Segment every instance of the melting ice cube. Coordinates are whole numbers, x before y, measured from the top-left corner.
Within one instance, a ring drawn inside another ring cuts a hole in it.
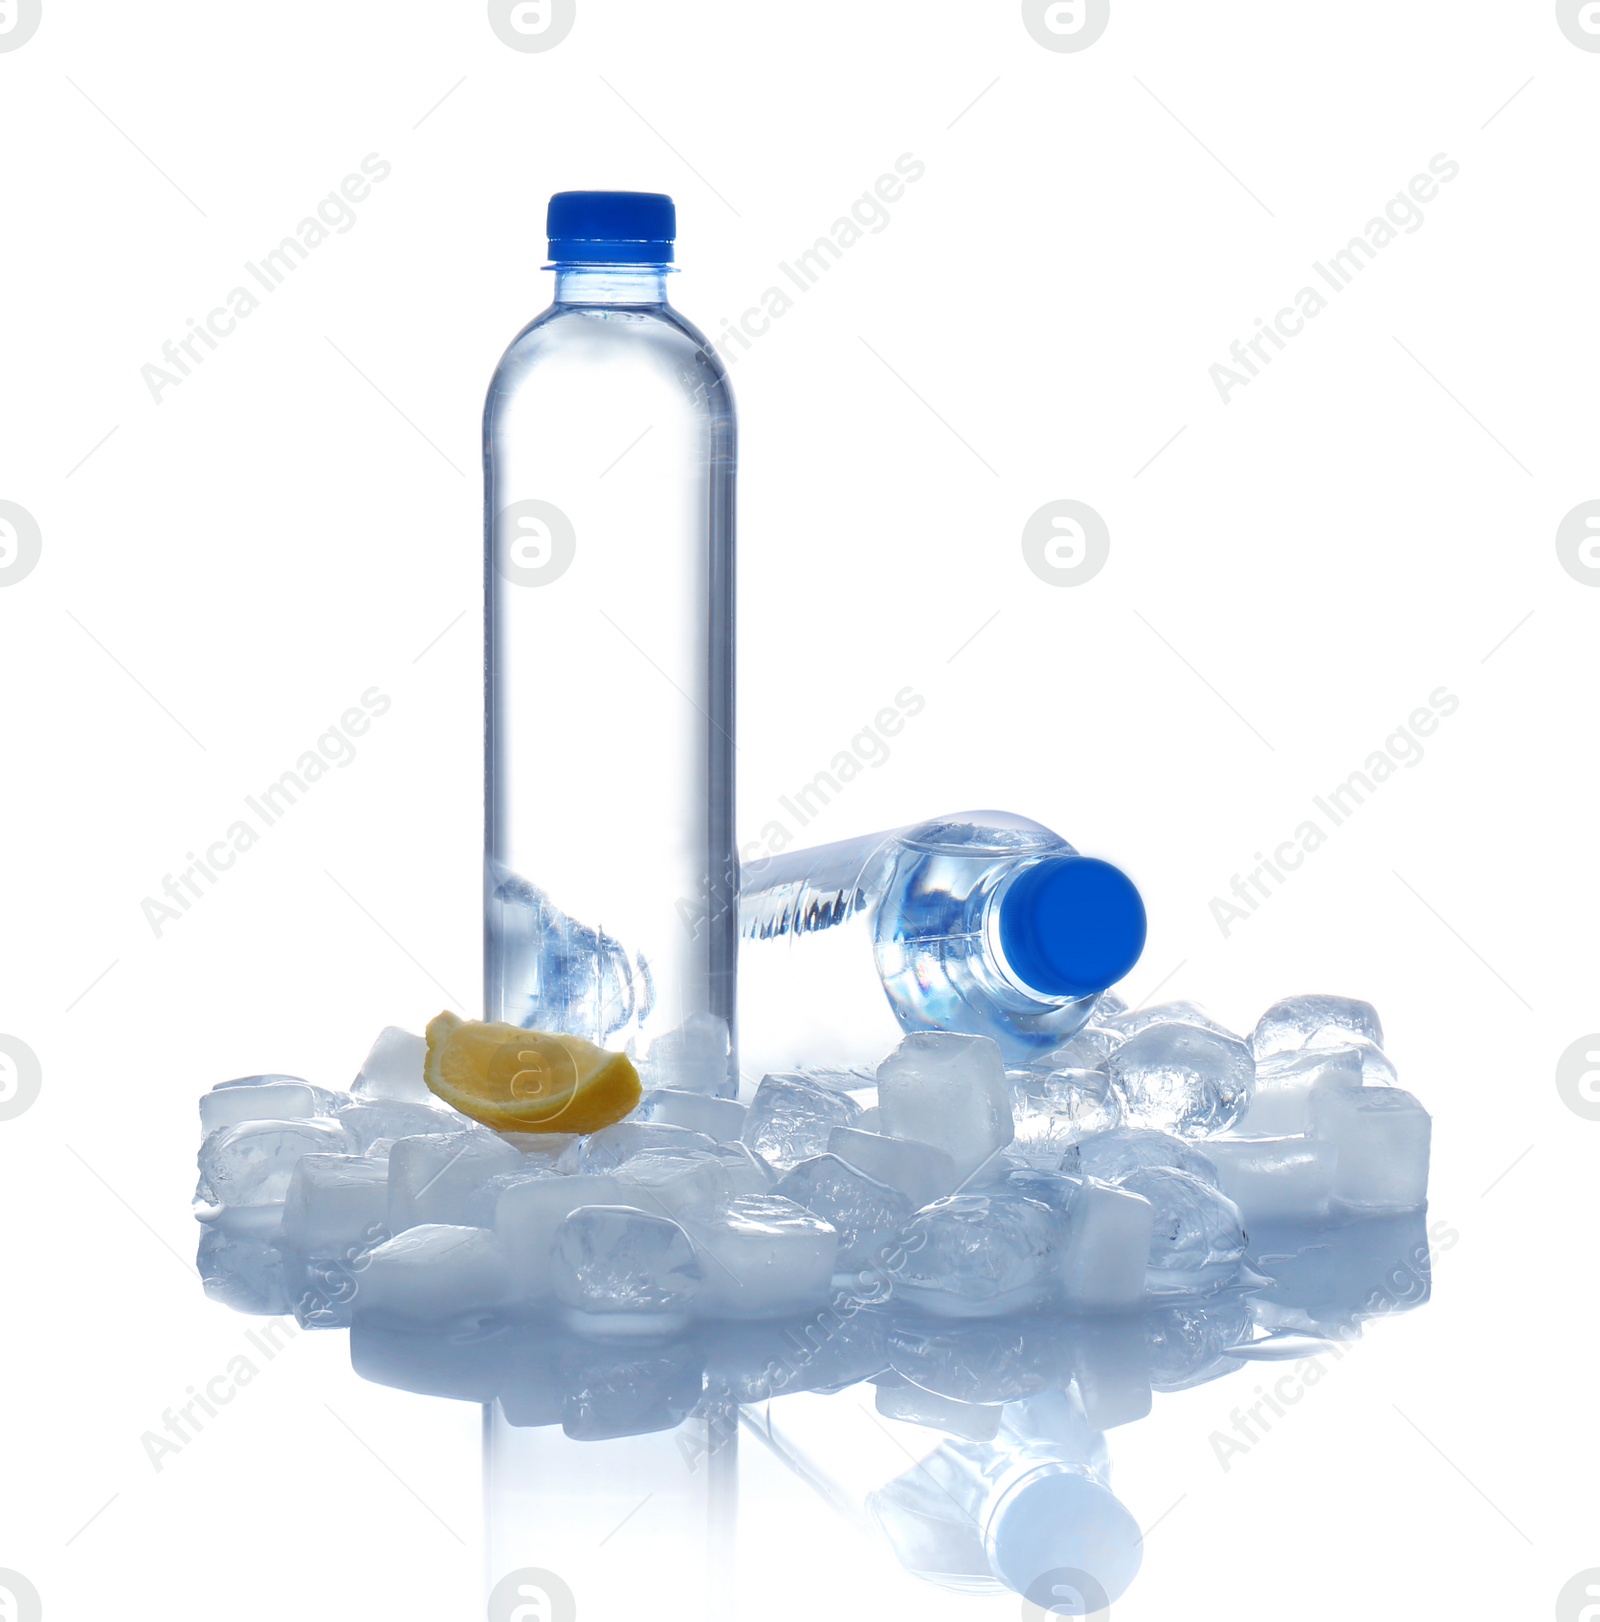
[[[1312,1107],[1312,1134],[1338,1151],[1331,1197],[1342,1206],[1397,1212],[1418,1208],[1426,1202],[1432,1118],[1415,1097],[1399,1088],[1374,1087],[1319,1094]]]
[[[806,1208],[831,1225],[839,1234],[838,1263],[841,1271],[863,1270],[881,1265],[886,1246],[904,1226],[914,1210],[911,1200],[897,1189],[879,1181],[834,1154],[828,1153],[809,1158],[787,1172],[775,1186],[774,1193]]]
[[[702,1282],[696,1310],[710,1317],[753,1319],[798,1313],[825,1303],[835,1267],[840,1237],[829,1223],[790,1199],[769,1195],[733,1196],[705,1220],[686,1224],[703,1259]]]
[[[423,1037],[396,1027],[387,1027],[378,1036],[362,1065],[351,1090],[359,1098],[377,1099],[381,1098],[420,1103],[433,1102],[433,1097],[423,1078],[427,1044]]]
[[[797,1075],[776,1072],[763,1078],[749,1107],[743,1131],[743,1141],[776,1167],[786,1169],[826,1150],[829,1135],[835,1126],[849,1126],[858,1118],[861,1109],[848,1095],[818,1085]]]
[[[612,1327],[622,1332],[655,1333],[682,1325],[703,1284],[704,1269],[685,1230],[671,1218],[618,1206],[587,1206],[568,1215],[556,1234],[552,1274],[556,1297],[576,1314],[575,1327],[589,1327],[595,1315],[612,1321]]]
[[[1059,1222],[1057,1216],[1041,1203],[1011,1190],[949,1196],[921,1209],[907,1224],[903,1263],[894,1275],[896,1298],[943,1317],[992,1316],[1034,1306],[1053,1289],[1059,1262]]]
[[[1012,1142],[1014,1133],[1009,1089],[1000,1047],[990,1038],[938,1032],[909,1034],[878,1068],[878,1082],[882,1130],[891,1135],[933,1145],[950,1155],[960,1176],[968,1176]]]
[[[365,1249],[387,1238],[388,1171],[384,1164],[361,1156],[312,1153],[301,1156],[287,1186],[283,1224],[283,1242],[302,1255],[322,1257],[343,1255]]]
[[[1381,1049],[1383,1040],[1382,1026],[1375,1008],[1368,1002],[1339,996],[1315,994],[1289,997],[1274,1003],[1261,1017],[1251,1038],[1252,1049],[1258,1061],[1275,1053],[1305,1047],[1320,1034],[1331,1029],[1365,1039]]]
[[[204,1141],[198,1159],[202,1181],[218,1203],[232,1208],[281,1205],[295,1167],[306,1153],[344,1154],[351,1148],[346,1132],[337,1120],[302,1121],[246,1121],[215,1131]]]
[[[1150,1294],[1204,1294],[1234,1279],[1244,1254],[1245,1236],[1239,1209],[1217,1189],[1184,1172],[1161,1168],[1143,1168],[1126,1175],[1120,1186],[1149,1200],[1155,1209],[1146,1286]]]
[[[1161,1129],[1189,1137],[1223,1131],[1234,1125],[1249,1104],[1254,1084],[1254,1063],[1249,1049],[1239,1040],[1217,1030],[1185,1023],[1164,1023],[1147,1026],[1116,1049],[1110,1059],[1111,1076],[1123,1106],[1123,1118],[1129,1126]]]

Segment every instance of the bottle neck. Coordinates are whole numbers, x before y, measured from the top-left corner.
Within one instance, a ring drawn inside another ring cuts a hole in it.
[[[655,265],[560,265],[556,267],[554,302],[561,305],[640,306],[664,305],[668,302],[666,282],[671,266]]]

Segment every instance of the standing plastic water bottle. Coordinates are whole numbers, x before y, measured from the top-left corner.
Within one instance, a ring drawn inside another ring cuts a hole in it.
[[[729,1050],[736,948],[733,837],[735,415],[725,372],[706,339],[667,302],[674,254],[675,210],[670,197],[636,192],[560,192],[550,200],[547,228],[555,301],[513,340],[491,382],[485,414],[487,661],[485,966],[487,1017],[584,1036],[643,1058],[663,1035],[674,1035],[656,1054]]]
[[[951,1031],[996,1038],[1010,1063],[1023,1064],[1063,1043],[1088,1020],[1098,995],[1131,970],[1145,945],[1145,909],[1130,879],[1107,862],[1079,855],[1065,840],[1039,824],[1011,814],[980,810],[807,850],[788,851],[747,866],[740,901],[741,1060],[747,1076],[804,1065],[872,1068],[909,1031]]]

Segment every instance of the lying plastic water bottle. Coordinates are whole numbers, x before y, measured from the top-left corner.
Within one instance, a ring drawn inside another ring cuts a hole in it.
[[[871,1069],[909,1031],[952,1031],[995,1038],[1010,1061],[1020,1064],[1064,1042],[1087,1021],[1098,995],[1129,972],[1145,945],[1146,913],[1132,881],[1104,860],[1081,856],[1066,841],[1038,823],[1007,813],[980,810],[807,850],[787,851],[745,867],[739,912],[741,1064],[746,1076],[805,1065]]]
[[[669,305],[666,288],[674,257],[675,211],[670,197],[636,192],[559,192],[547,218],[555,301],[513,340],[494,375],[485,410],[487,665],[485,965],[487,1017],[523,1023],[539,1018],[598,1043],[623,1029],[636,1055],[661,1035],[720,1022],[724,1044],[732,1020],[736,938],[733,896],[733,739],[735,414],[724,370],[705,338]]]
[[[756,1438],[857,1528],[881,1536],[904,1569],[926,1582],[972,1595],[1012,1591],[1025,1599],[1024,1616],[1099,1616],[1132,1585],[1143,1559],[1140,1526],[1111,1489],[1105,1436],[1091,1427],[1074,1392],[1057,1388],[991,1408],[954,1402],[904,1381],[898,1386],[863,1384],[826,1396],[803,1391],[741,1408],[741,1429]],[[995,1433],[985,1441],[946,1432],[945,1424],[986,1413],[1000,1416]],[[964,1346],[963,1385],[985,1369],[982,1351]]]

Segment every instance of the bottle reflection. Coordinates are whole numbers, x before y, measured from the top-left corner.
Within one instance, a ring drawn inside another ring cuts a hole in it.
[[[610,1340],[488,1318],[446,1329],[398,1325],[353,1312],[350,1344],[354,1371],[379,1385],[485,1405],[491,1569],[550,1566],[593,1597],[622,1580],[613,1565],[573,1572],[574,1549],[593,1549],[628,1508],[651,1495],[661,1524],[659,1558],[680,1565],[679,1592],[705,1595],[705,1608],[726,1605],[737,1433],[754,1437],[852,1524],[880,1542],[910,1575],[948,1590],[975,1594],[1012,1592],[1059,1616],[1095,1615],[1129,1589],[1141,1567],[1142,1531],[1114,1491],[1106,1433],[1153,1418],[1156,1394],[1187,1389],[1266,1362],[1293,1362],[1305,1372],[1343,1354],[1369,1318],[1413,1310],[1429,1298],[1431,1254],[1456,1242],[1452,1229],[1417,1212],[1380,1219],[1255,1229],[1243,1285],[1139,1315],[949,1321],[916,1317],[890,1306],[843,1303],[804,1320],[715,1325],[679,1338]],[[247,1311],[276,1312],[308,1281],[289,1276],[266,1235],[219,1235],[201,1253],[209,1290]],[[1213,1447],[1246,1449],[1274,1420],[1254,1395],[1237,1410],[1243,1429],[1213,1438]],[[1252,1380],[1256,1394],[1283,1382]]]

